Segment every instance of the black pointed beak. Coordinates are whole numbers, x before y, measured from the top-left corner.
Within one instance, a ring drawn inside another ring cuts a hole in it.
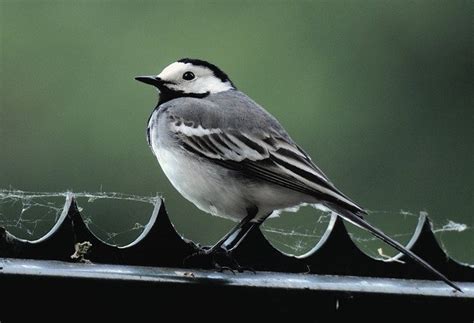
[[[161,86],[165,83],[162,79],[157,76],[139,76],[135,77],[135,80],[142,82],[146,84],[152,85],[156,87],[160,87]]]

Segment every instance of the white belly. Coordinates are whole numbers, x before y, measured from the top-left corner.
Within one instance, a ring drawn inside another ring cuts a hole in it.
[[[166,149],[159,149],[156,153],[159,163],[165,174],[172,184],[185,198],[189,200],[202,210],[217,216],[223,217],[235,220],[241,220],[247,215],[246,206],[250,204],[246,199],[244,192],[242,192],[242,184],[231,180],[226,180],[224,185],[223,178],[215,172],[215,168],[211,168],[207,163],[200,162],[196,159],[190,158],[186,153],[182,152],[176,153]]]

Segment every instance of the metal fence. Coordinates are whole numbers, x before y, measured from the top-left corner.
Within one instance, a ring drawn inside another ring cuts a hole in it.
[[[266,318],[299,318],[319,321],[329,318],[362,318],[367,322],[378,311],[386,312],[398,308],[398,312],[390,314],[392,318],[409,310],[424,314],[425,318],[455,317],[460,321],[472,322],[474,301],[474,267],[458,263],[446,254],[437,242],[427,216],[421,216],[415,232],[407,247],[419,255],[454,281],[463,289],[463,293],[456,292],[411,262],[384,261],[368,256],[355,245],[339,217],[333,216],[323,237],[316,247],[307,255],[299,257],[283,254],[272,246],[257,229],[232,253],[239,264],[253,268],[256,272],[236,273],[207,270],[208,264],[198,258],[190,262],[182,262],[198,250],[196,244],[180,236],[175,230],[167,215],[164,203],[157,204],[148,223],[140,236],[128,246],[119,247],[103,242],[88,229],[71,194],[67,197],[63,212],[54,227],[43,237],[34,241],[18,239],[0,227],[0,288],[7,297],[0,308],[0,320],[7,322],[30,315],[40,316],[52,302],[72,309],[84,300],[88,309],[107,310],[108,318],[134,313],[139,318],[144,306],[158,306],[163,314],[175,315],[179,318],[207,319],[212,321],[226,314],[232,319],[248,317],[249,310]],[[39,293],[40,297],[14,298],[20,291],[25,295]],[[18,309],[19,305],[37,310],[24,312]],[[50,296],[46,298],[41,296],[46,290]],[[399,260],[407,260],[400,254]]]

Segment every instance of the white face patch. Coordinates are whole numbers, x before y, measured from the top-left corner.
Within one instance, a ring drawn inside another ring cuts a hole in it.
[[[165,81],[171,82],[174,84],[166,84],[166,87],[176,91],[181,91],[185,93],[192,93],[201,94],[209,92],[210,93],[217,93],[229,90],[233,88],[229,81],[225,82],[215,76],[212,70],[204,66],[197,66],[190,63],[175,62],[165,68],[158,76],[160,78]],[[182,79],[185,72],[192,72],[195,76],[195,78],[191,80]]]

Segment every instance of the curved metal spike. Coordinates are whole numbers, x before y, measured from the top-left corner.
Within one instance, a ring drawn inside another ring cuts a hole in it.
[[[73,236],[72,223],[68,215],[73,204],[73,198],[72,194],[67,194],[64,206],[61,214],[54,226],[42,237],[33,241],[18,238],[11,234],[3,228],[0,228],[0,257],[24,258],[35,259],[69,260],[70,255],[74,252],[74,241]]]
[[[116,246],[108,244],[100,239],[90,231],[83,219],[77,206],[75,199],[74,198],[69,215],[73,225],[74,237],[75,245],[88,242],[91,246],[85,256],[80,260],[87,260],[93,262],[97,262],[117,264],[123,262]]]
[[[304,262],[303,262],[294,256],[282,253],[277,249],[268,241],[260,230],[254,230],[247,235],[247,237],[233,250],[233,254],[240,265],[243,265],[256,270],[291,272],[307,272],[308,269]]]
[[[346,228],[343,220],[338,216],[333,214],[329,224],[322,238],[316,246],[309,252],[299,257],[310,267],[312,273],[368,276],[387,277],[398,277],[402,264],[394,262],[388,262],[371,257],[358,248],[350,236]]]
[[[449,276],[462,281],[474,281],[474,266],[464,265],[452,259],[441,246],[436,238],[432,228],[432,223],[426,215],[422,214],[419,218],[415,232],[407,245],[407,247],[430,264],[441,272],[445,273],[449,273]],[[415,265],[410,271],[410,277],[429,279],[433,279],[432,275],[431,275],[421,268]],[[400,259],[406,259],[406,256],[402,254],[398,254],[395,258]]]
[[[126,264],[133,264],[151,266],[176,266],[181,267],[183,259],[197,250],[196,246],[191,242],[181,237],[176,231],[170,221],[165,208],[164,203],[161,199],[155,206],[149,221],[145,226],[144,230],[137,239],[128,245],[120,247],[106,243],[92,233],[87,227],[82,218],[74,202],[73,212],[70,215],[72,219],[76,243],[90,242],[92,246],[86,258],[92,262]]]
[[[174,267],[182,267],[184,259],[197,251],[198,247],[191,241],[182,237],[175,229],[168,216],[165,206],[164,201],[161,199],[159,204],[155,205],[152,215],[143,232],[135,241],[128,245],[120,248],[123,256],[129,261],[126,262],[132,264]]]

